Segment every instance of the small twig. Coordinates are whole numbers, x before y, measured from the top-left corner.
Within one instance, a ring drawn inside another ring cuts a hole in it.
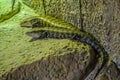
[[[79,0],[79,5],[80,11],[80,15],[81,27],[81,31],[84,31],[83,26],[83,20],[82,9],[82,5],[81,0]]]
[[[15,0],[11,0],[12,6],[12,11],[13,9],[15,4]]]

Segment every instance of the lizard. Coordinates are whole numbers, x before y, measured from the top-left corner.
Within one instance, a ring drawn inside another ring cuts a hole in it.
[[[22,22],[21,25],[23,27],[33,28],[31,29],[34,30],[26,33],[29,36],[34,37],[29,41],[34,41],[36,40],[49,38],[60,39],[68,39],[82,42],[86,43],[92,47],[96,52],[97,54],[98,52],[98,57],[102,57],[98,60],[99,64],[95,65],[98,67],[95,67],[95,72],[96,70],[95,74],[94,71],[89,74],[89,76],[92,76],[93,74],[93,77],[90,77],[84,80],[91,80],[95,79],[97,75],[98,75],[100,71],[104,66],[108,59],[108,55],[104,48],[101,45],[97,39],[95,39],[95,37],[91,34],[87,32],[83,31],[81,31],[76,27],[71,24],[66,22],[59,19],[53,18],[55,17],[48,16],[38,17],[38,16],[34,18],[30,18],[25,21]]]

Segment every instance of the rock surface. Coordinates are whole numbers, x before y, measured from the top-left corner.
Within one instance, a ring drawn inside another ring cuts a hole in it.
[[[14,4],[14,8],[12,5],[12,1],[10,0],[6,0],[8,1],[2,0],[4,1],[0,1],[0,22],[2,22],[12,17],[18,13],[20,12],[20,7],[21,9],[20,4],[20,3],[16,1]],[[13,8],[12,9],[12,7],[13,7]]]
[[[61,49],[55,51],[55,53],[51,53],[53,54],[46,57],[46,58],[44,57],[40,60],[27,65],[24,65],[20,67],[13,71],[12,71],[6,75],[3,75],[1,79],[0,77],[0,80],[31,80],[80,80],[80,79],[82,80],[85,76],[89,74],[89,72],[93,70],[94,67],[96,62],[95,61],[95,55],[91,48],[90,50],[89,48],[88,50],[86,49],[90,47],[89,46],[82,43],[70,42],[70,43]],[[76,47],[72,47],[71,45],[76,45]]]
[[[95,80],[120,80],[120,70],[118,69],[116,65],[113,61],[109,60],[102,70],[101,71],[100,73]]]
[[[7,21],[0,24],[0,36],[1,34],[0,38],[0,72],[0,80],[28,80],[26,79],[33,80],[82,80],[87,79],[87,75],[92,71],[94,70],[94,67],[96,67],[96,63],[100,64],[96,62],[96,56],[90,46],[86,45],[83,43],[73,42],[69,40],[44,40],[38,41],[31,43],[28,42],[29,38],[23,33],[30,30],[21,28],[19,27],[21,26],[13,24],[13,20],[14,21],[18,21],[19,22],[23,20],[23,16],[24,18],[28,17],[28,13],[33,13],[28,11],[31,9],[27,9],[23,12],[22,10],[20,13],[20,15],[18,15]],[[75,5],[79,3],[78,2],[77,0],[75,1],[74,6],[75,7],[71,6],[73,2],[72,0],[70,1],[65,1],[61,2],[53,0],[45,0],[46,2],[46,14],[54,16],[60,18],[73,24],[77,26],[78,28],[80,25],[80,16],[73,11],[75,10],[79,13],[78,9],[79,5]],[[98,75],[97,74],[96,80],[120,80],[120,72],[115,64],[110,59],[105,66],[102,69]],[[91,28],[92,33],[96,36],[96,38],[100,39],[101,43],[105,42],[104,41],[104,37],[103,36],[99,36],[97,35],[101,35],[96,32],[92,31],[92,30],[94,30],[92,26],[89,25],[93,23],[92,20],[95,22],[100,18],[97,18],[97,20],[91,19],[91,14],[90,12],[90,15],[84,15],[87,16],[84,20],[91,20],[89,21],[84,21],[84,26],[87,25],[85,29],[89,32]],[[119,40],[118,42],[119,37],[118,32],[115,31],[115,38],[118,43],[116,43],[118,48],[116,48],[118,52],[115,53],[119,53]],[[104,9],[103,5],[101,8],[102,3],[95,3],[100,6],[98,7],[100,8],[96,7],[92,8],[98,8],[94,10],[100,10]],[[117,5],[115,6],[112,7],[118,7],[119,2],[118,0],[118,4],[116,3],[117,1],[112,1],[110,5],[114,5],[112,4],[113,2]],[[97,26],[98,23],[96,23],[96,27],[93,27],[96,29],[97,27],[101,29],[100,30],[104,29],[105,27],[101,28],[101,26]],[[87,1],[90,1],[86,0],[86,5],[90,5],[91,4],[91,0],[89,4]],[[64,6],[65,9],[61,9],[60,6],[64,5],[65,7]],[[119,30],[117,25],[117,29],[109,29],[112,30]],[[29,16],[35,16],[35,14],[30,14]],[[116,22],[116,24],[120,23],[117,17],[118,22]],[[86,9],[90,8],[91,6],[88,6]],[[88,25],[91,27],[88,27],[87,23],[91,23]],[[51,8],[48,8],[49,5],[51,5]],[[6,23],[8,22],[12,22],[11,24]],[[114,42],[109,44],[110,45],[114,43],[115,41]],[[119,13],[119,9],[118,11],[117,16]],[[56,4],[56,7],[53,6]],[[54,12],[56,13],[54,15],[53,11]],[[64,15],[66,16],[64,18],[63,14]],[[83,4],[83,8],[84,10],[84,6]],[[24,14],[24,16],[22,15],[21,14]],[[71,10],[70,12],[68,11]],[[67,15],[70,14],[72,15]],[[75,17],[77,16],[78,18]],[[110,46],[113,47],[115,46]]]

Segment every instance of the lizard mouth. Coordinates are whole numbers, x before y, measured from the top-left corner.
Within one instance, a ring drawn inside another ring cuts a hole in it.
[[[41,32],[39,31],[32,31],[30,32],[26,32],[26,36],[27,35],[34,38],[38,38],[41,34]]]

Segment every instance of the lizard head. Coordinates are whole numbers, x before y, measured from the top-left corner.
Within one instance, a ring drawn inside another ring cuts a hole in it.
[[[48,38],[47,37],[47,31],[41,30],[39,31],[35,31],[27,32],[26,34],[31,37],[33,38],[30,40],[30,42],[33,41],[40,39]]]
[[[32,28],[41,27],[42,26],[39,19],[37,18],[32,18],[34,19],[30,19],[25,21],[20,24],[22,28],[23,27]]]

